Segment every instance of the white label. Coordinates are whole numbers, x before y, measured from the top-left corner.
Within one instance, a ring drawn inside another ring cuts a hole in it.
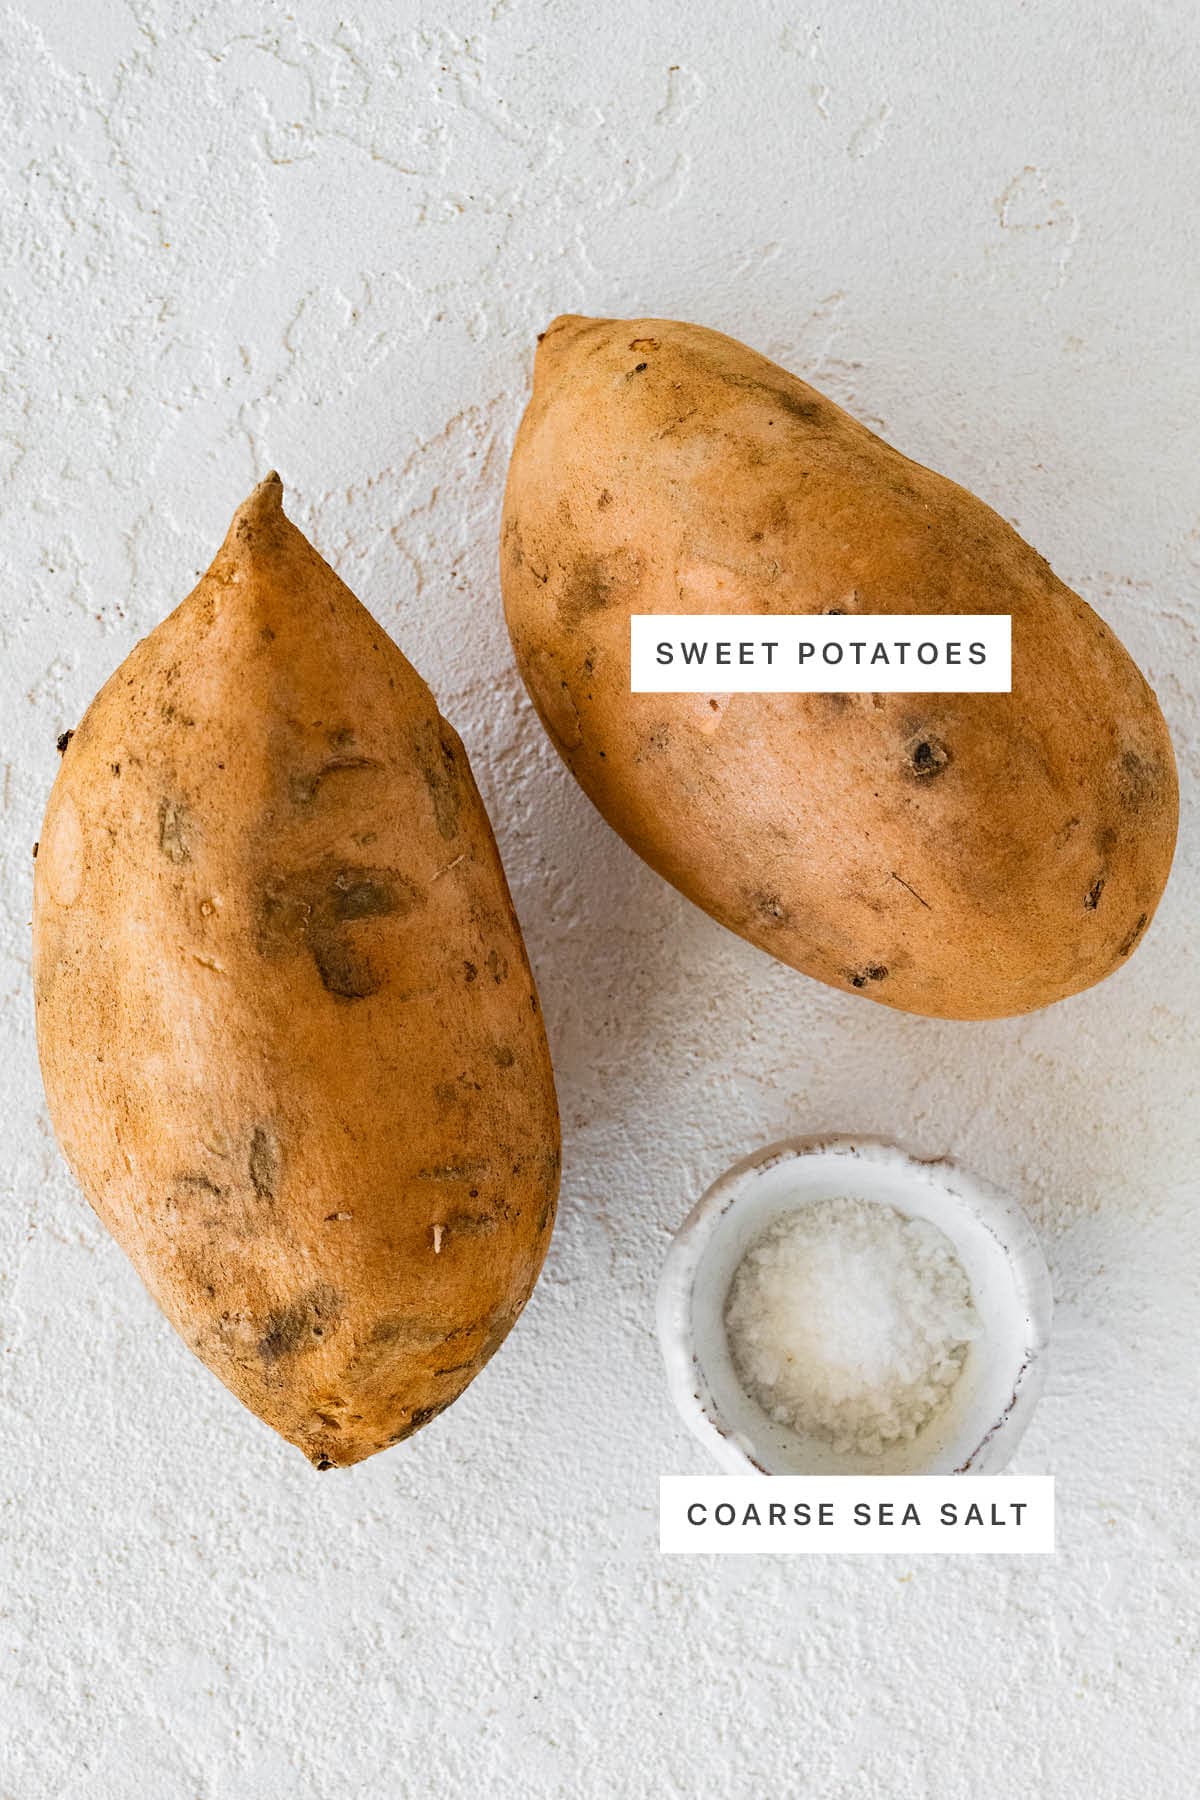
[[[631,616],[631,692],[668,693],[881,692],[902,693],[1009,692],[1011,688],[1011,617],[1007,615],[837,615],[641,614]]]
[[[903,1554],[918,1553],[1052,1554],[1054,1550],[1055,1506],[1052,1476],[736,1477],[715,1475],[660,1477],[660,1550],[665,1553]]]

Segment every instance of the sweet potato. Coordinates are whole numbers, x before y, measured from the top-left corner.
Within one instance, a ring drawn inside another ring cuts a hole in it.
[[[1169,736],[1152,691],[1108,627],[999,516],[963,489],[900,455],[810,386],[733,340],[690,324],[560,317],[544,335],[511,464],[502,525],[501,570],[506,613],[519,665],[537,710],[565,761],[606,819],[663,876],[734,932],[819,980],[910,1012],[970,1020],[1025,1012],[1084,989],[1120,966],[1144,934],[1168,877],[1177,826],[1177,782]],[[1014,675],[1011,694],[631,694],[630,613],[1011,613]]]
[[[538,1001],[491,830],[461,744],[412,666],[283,513],[279,477],[269,476],[244,503],[200,585],[117,669],[67,744],[42,831],[35,880],[35,983],[39,1048],[53,1126],[84,1191],[180,1334],[233,1392],[320,1468],[353,1463],[409,1435],[453,1402],[502,1341],[527,1300],[543,1260],[555,1212],[560,1150],[553,1082]]]

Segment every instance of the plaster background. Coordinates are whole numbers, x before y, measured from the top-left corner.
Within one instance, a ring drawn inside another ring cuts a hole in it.
[[[1048,1796],[1192,1795],[1198,1631],[1195,1528],[1200,980],[1196,956],[1200,371],[1196,356],[1199,29],[1187,0],[809,4],[401,4],[35,0],[7,11],[0,40],[4,252],[0,444],[5,565],[0,624],[0,1184],[0,1793],[4,1800],[356,1800],[360,1796],[944,1796],[997,1789]],[[235,504],[269,466],[282,470],[292,514],[418,664],[464,737],[493,816],[538,975],[559,1077],[567,1160],[560,1223],[542,1283],[509,1346],[443,1420],[368,1466],[320,1478],[237,1405],[172,1335],[67,1178],[47,1130],[34,1054],[27,957],[31,856],[60,732],[209,561]],[[559,310],[697,317],[793,365],[907,451],[975,489],[1012,520],[1117,629],[1162,696],[1180,755],[1186,817],[1173,885],[1142,949],[1109,984],[1047,1013],[994,1026],[922,1022],[822,989],[723,933],[644,869],[601,823],[558,765],[517,684],[502,624],[493,556],[504,470],[539,329]],[[669,1411],[652,1332],[652,1286],[670,1233],[698,1192],[737,1155],[792,1130],[873,1130],[956,1156],[1022,1196],[1049,1249],[1059,1306],[1050,1385],[1016,1466],[1058,1475],[1061,1549],[1056,1559],[658,1559],[656,1477],[708,1466]]]

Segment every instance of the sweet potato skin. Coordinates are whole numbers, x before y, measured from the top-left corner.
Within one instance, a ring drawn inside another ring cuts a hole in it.
[[[553,1226],[560,1147],[553,1080],[537,996],[488,820],[460,744],[411,665],[284,514],[275,476],[242,506],[214,563],[189,598],[136,648],[99,694],[67,746],[49,802],[35,869],[34,969],[39,1049],[54,1130],[86,1194],[180,1334],[241,1400],[322,1468],[353,1463],[412,1433],[456,1398],[507,1334],[534,1286]]]
[[[621,321],[563,316],[539,341],[531,398],[514,446],[502,522],[501,571],[506,617],[522,676],[553,742],[602,815],[649,864],[716,919],[785,962],[829,984],[913,1013],[970,1020],[1025,1013],[1080,991],[1117,969],[1144,935],[1168,876],[1177,828],[1178,788],[1170,739],[1153,693],[1110,629],[999,516],[959,486],[902,456],[810,386],[734,340],[697,326],[656,319]],[[632,612],[831,613],[1008,612],[1013,616],[1013,685],[1009,695],[631,695],[628,620]]]

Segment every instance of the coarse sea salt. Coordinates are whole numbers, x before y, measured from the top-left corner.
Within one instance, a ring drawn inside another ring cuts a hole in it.
[[[946,1402],[980,1326],[966,1274],[948,1238],[927,1220],[905,1216],[887,1204],[842,1196],[806,1203],[780,1215],[750,1246],[733,1276],[724,1317],[734,1365],[749,1392],[776,1422],[830,1443],[836,1452],[878,1456],[898,1441],[914,1439]]]

